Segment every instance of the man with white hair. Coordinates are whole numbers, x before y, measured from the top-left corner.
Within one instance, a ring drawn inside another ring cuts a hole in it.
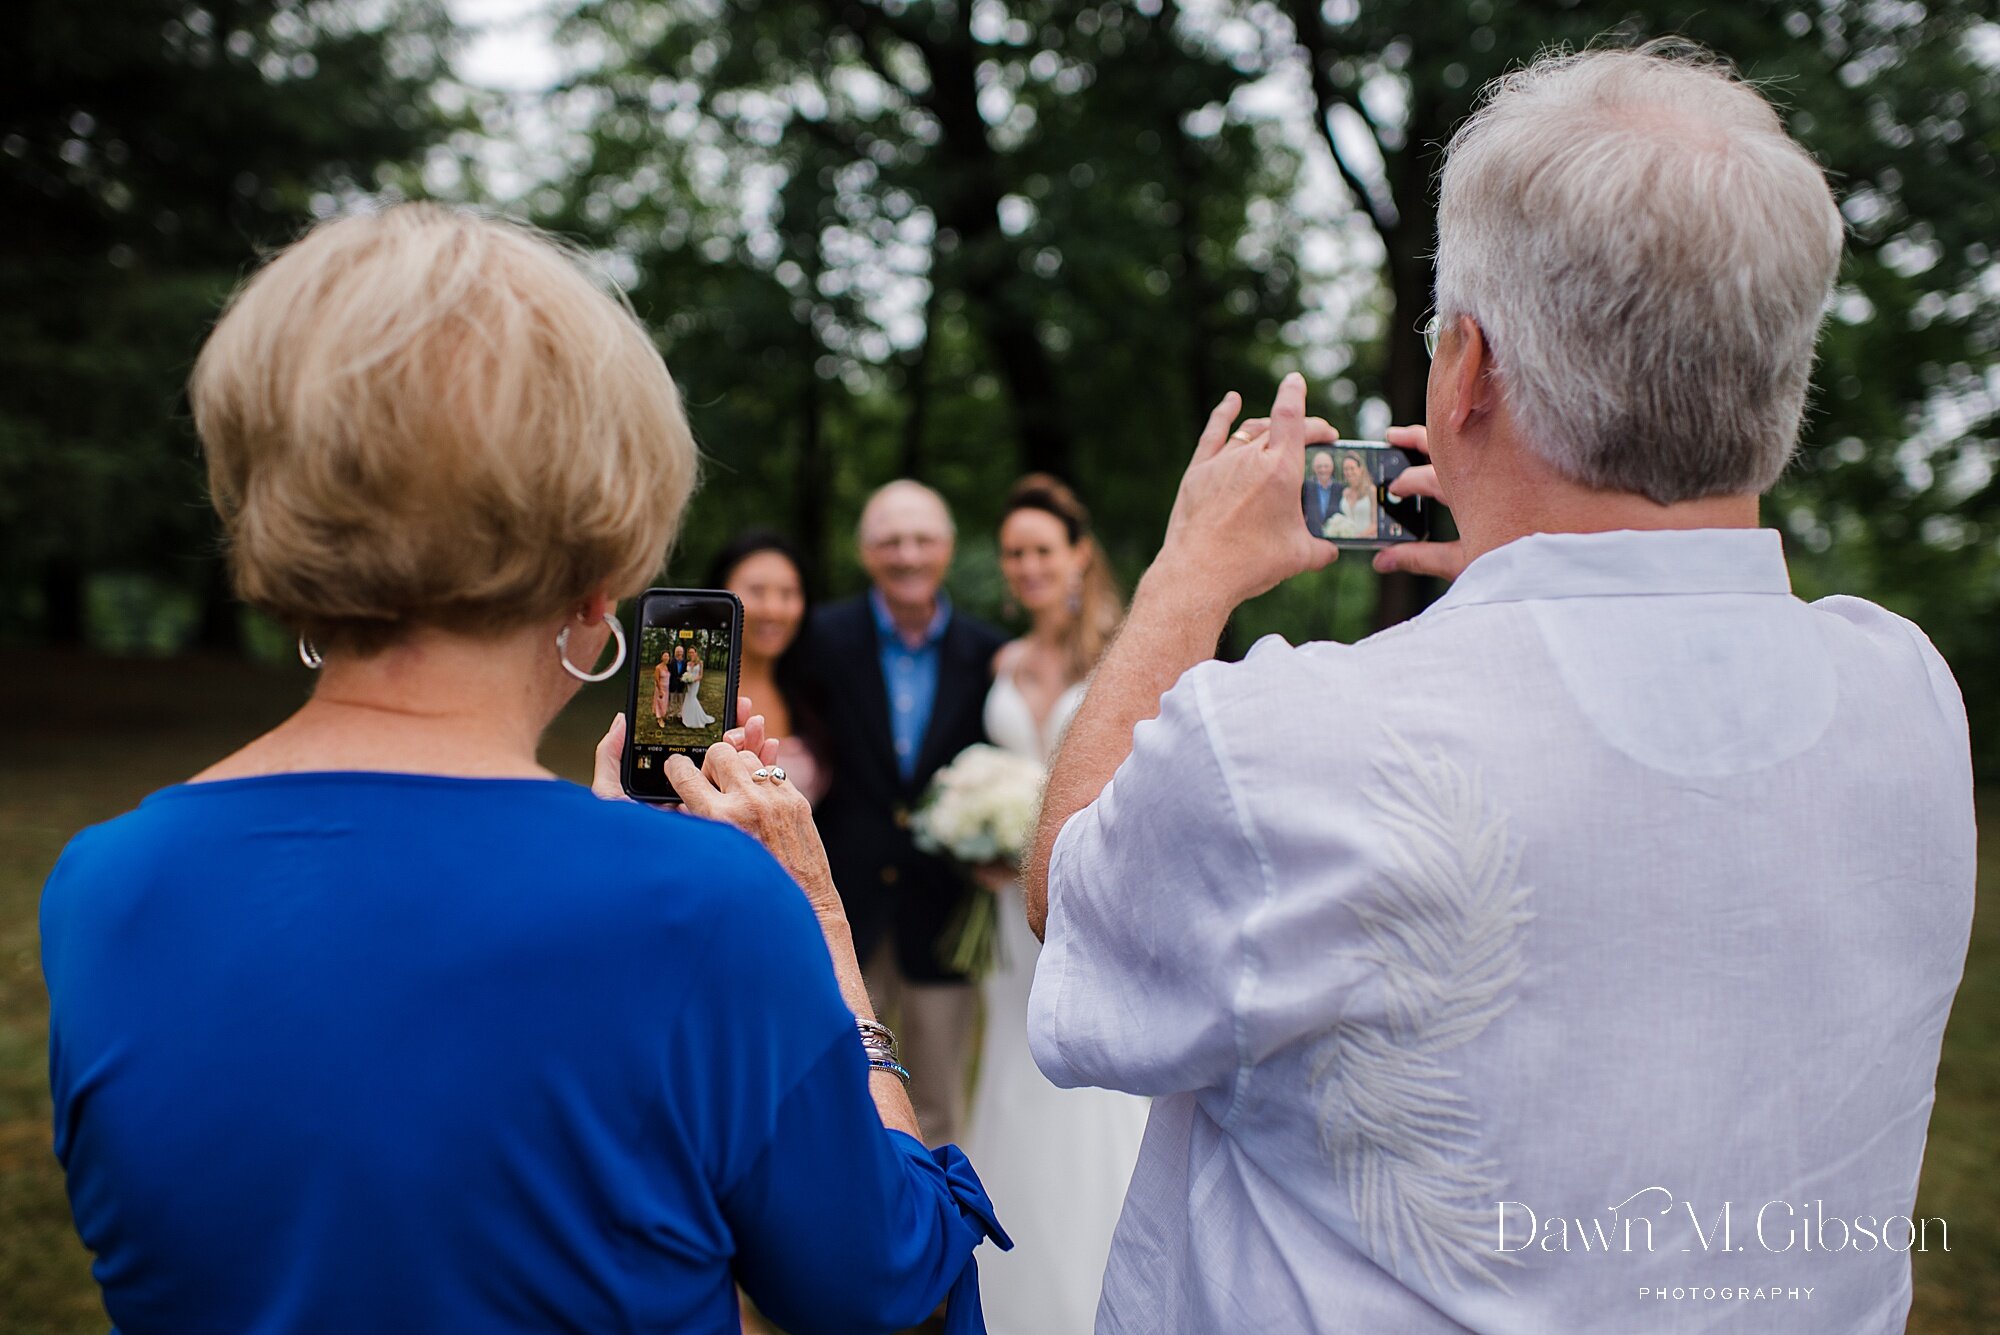
[[[936,773],[968,746],[985,740],[981,709],[992,682],[991,663],[1006,636],[955,609],[942,586],[955,552],[955,526],[943,497],[918,481],[900,478],[881,487],[866,502],[856,533],[859,558],[872,583],[868,593],[820,608],[808,629],[804,661],[818,682],[831,746],[831,784],[815,813],[874,1001],[899,1032],[918,1121],[933,1146],[956,1141],[963,1129],[977,997],[968,980],[948,967],[947,933],[977,890],[946,860],[916,849],[909,818]]]
[[[1546,58],[1498,82],[1450,145],[1442,183],[1426,466],[1397,483],[1451,505],[1462,540],[1386,549],[1376,565],[1458,576],[1423,616],[1355,645],[1260,643],[1242,664],[1204,663],[1236,604],[1336,554],[1302,530],[1297,493],[1305,446],[1333,438],[1288,376],[1269,418],[1231,432],[1236,396],[1217,407],[1187,470],[1164,543],[1056,761],[1026,885],[1031,922],[1046,933],[1029,1018],[1036,1060],[1051,1079],[1156,1097],[1104,1283],[1099,1332],[1286,1331],[1527,1335],[1591,1331],[1883,1332],[1901,1329],[1910,1299],[1909,1250],[1949,1247],[1949,1221],[1912,1218],[1941,1036],[1963,966],[1973,900],[1974,824],[1965,713],[1949,670],[1917,627],[1864,601],[1794,599],[1777,533],[1758,527],[1758,498],[1783,469],[1798,434],[1817,328],[1839,259],[1842,225],[1821,172],[1758,93],[1697,53],[1652,49]],[[1331,700],[1351,724],[1340,748],[1302,744],[1294,720]]]

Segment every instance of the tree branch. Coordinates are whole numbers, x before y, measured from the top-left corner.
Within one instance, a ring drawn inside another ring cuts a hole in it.
[[[1317,0],[1293,0],[1289,8],[1297,41],[1307,60],[1318,127],[1341,177],[1379,235],[1387,242],[1396,230],[1398,221],[1384,214],[1364,179],[1341,152],[1329,119],[1334,108],[1344,106],[1356,112],[1381,150],[1379,129],[1365,111],[1340,94],[1331,77],[1328,52],[1321,24]]]
[[[911,88],[891,70],[884,45],[885,37],[892,36],[914,46],[928,58],[928,53],[922,42],[907,31],[908,25],[872,6],[856,1],[839,6],[838,21],[854,35],[864,60],[872,71],[889,86],[912,98],[920,97],[919,90]]]

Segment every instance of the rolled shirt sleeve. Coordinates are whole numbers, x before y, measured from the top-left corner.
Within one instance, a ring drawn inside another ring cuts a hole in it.
[[[1250,982],[1243,943],[1251,915],[1267,900],[1271,877],[1265,854],[1237,800],[1209,727],[1213,699],[1232,665],[1209,663],[1192,668],[1162,699],[1159,717],[1136,725],[1131,753],[1097,800],[1066,822],[1054,846],[1049,873],[1049,912],[1029,1008],[1029,1038],[1036,1065],[1058,1087],[1097,1086],[1156,1096],[1229,1087],[1244,1062],[1244,1047],[1234,1016],[1238,995]]]

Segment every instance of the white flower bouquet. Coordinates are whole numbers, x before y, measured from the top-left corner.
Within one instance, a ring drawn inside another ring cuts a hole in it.
[[[913,841],[920,850],[949,857],[969,867],[1001,862],[1018,866],[1026,851],[1038,815],[1045,773],[1038,763],[995,746],[980,744],[965,749],[934,777],[911,822]],[[966,911],[947,938],[947,967],[977,978],[990,968],[997,927],[996,897],[990,893],[971,896]]]

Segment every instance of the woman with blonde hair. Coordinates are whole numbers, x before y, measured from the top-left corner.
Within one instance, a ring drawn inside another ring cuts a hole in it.
[[[202,1330],[321,1332],[736,1330],[735,1282],[790,1332],[886,1330],[920,1322],[951,1292],[950,1321],[979,1329],[970,1252],[998,1227],[963,1156],[922,1147],[892,1037],[875,1021],[807,803],[772,765],[762,720],[667,774],[690,814],[663,814],[556,780],[535,758],[540,734],[580,685],[617,672],[626,642],[613,608],[657,571],[694,485],[697,455],[672,379],[638,320],[538,232],[415,204],[326,223],[274,258],[237,293],[198,359],[190,395],[240,594],[299,636],[317,687],[296,714],[204,771],[73,840],[49,878],[41,908],[57,1150],[110,1319],[125,1335]],[[598,749],[598,791],[616,797],[622,717]]]
[[[1058,1090],[1036,1068],[1027,1044],[1026,1017],[1039,945],[1029,928],[1013,869],[983,877],[1001,898],[996,963],[981,985],[986,1022],[968,1136],[997,1206],[1006,1211],[1020,1243],[1007,1257],[989,1259],[981,1281],[986,1318],[996,1335],[1062,1335],[1091,1329],[1110,1240],[1145,1128],[1149,1104],[1130,1095],[1095,1089]],[[1115,633],[1123,611],[1118,587],[1092,535],[1089,514],[1070,488],[1052,476],[1032,473],[1013,486],[999,528],[1000,565],[1011,597],[1029,618],[1028,632],[999,650],[983,717],[992,742],[1045,766],[1082,699],[1088,678]]]

